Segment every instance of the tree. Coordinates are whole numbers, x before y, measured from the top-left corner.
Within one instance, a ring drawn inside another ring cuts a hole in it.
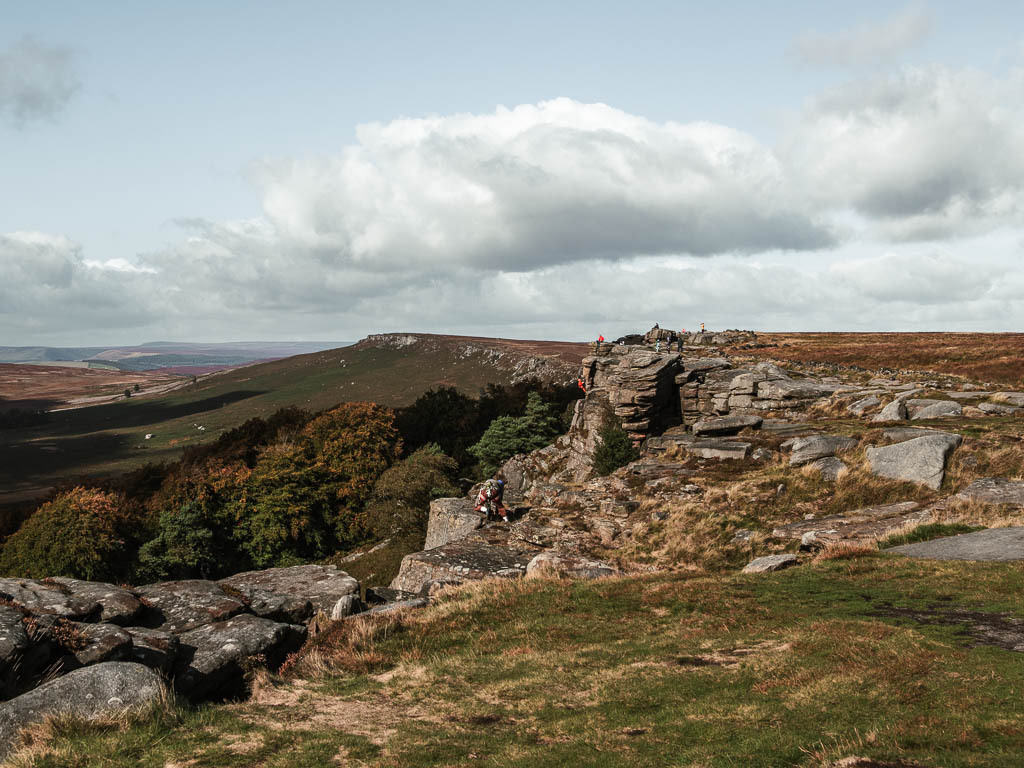
[[[60,494],[37,510],[6,541],[0,554],[0,572],[13,576],[40,578],[48,576],[64,576],[89,580],[122,579],[127,575],[128,565],[134,559],[139,537],[144,527],[122,497],[113,493],[79,486]]]
[[[638,459],[639,454],[629,436],[615,417],[609,414],[598,432],[600,442],[593,454],[593,466],[596,473],[601,476],[607,475],[616,469]]]
[[[129,388],[125,388],[123,392],[123,394],[126,399],[131,397],[132,395],[132,390]]]
[[[133,392],[137,392],[136,393],[140,391],[140,385],[139,383],[135,383],[133,387]]]
[[[436,498],[460,495],[460,490],[456,483],[457,462],[443,453],[437,444],[426,444],[406,459],[385,471],[378,480],[374,488],[373,496],[367,508],[367,514],[372,529],[380,537],[409,532],[425,533],[429,511],[429,503]]]
[[[369,402],[353,402],[344,404],[322,414],[311,421],[303,432],[312,450],[313,466],[322,472],[325,488],[329,492],[333,514],[332,524],[339,545],[355,544],[369,533],[364,508],[380,475],[400,457],[401,441],[394,424],[396,414],[390,409]]]
[[[492,475],[502,463],[515,454],[526,453],[548,445],[559,432],[559,420],[536,392],[531,392],[528,397],[524,415],[519,417],[501,416],[493,420],[479,441],[468,450],[479,460],[484,474]]]
[[[401,434],[406,451],[412,452],[429,443],[437,444],[444,453],[453,458],[462,466],[470,461],[467,447],[479,439],[484,429],[477,429],[478,403],[452,387],[444,386],[428,391],[422,395],[410,406],[401,410],[396,417],[396,426]]]
[[[311,559],[322,558],[331,552],[334,539],[330,523],[332,516],[330,490],[322,469],[315,466],[301,446],[279,443],[267,449],[260,458],[248,479],[243,492],[230,508],[230,517],[235,521],[232,536],[240,550],[246,553],[254,566],[261,568],[296,564]]]

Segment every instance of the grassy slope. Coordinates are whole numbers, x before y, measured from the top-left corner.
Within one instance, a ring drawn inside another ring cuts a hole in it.
[[[145,720],[127,729],[67,725],[24,765],[45,766],[427,766],[814,766],[849,755],[912,759],[929,766],[1017,766],[1024,751],[1024,654],[978,644],[962,628],[885,617],[891,607],[986,610],[1024,615],[1024,568],[1019,564],[944,563],[878,556],[824,561],[768,576],[691,577],[664,575],[586,583],[539,581],[484,585],[453,593],[436,606],[407,616],[372,644],[360,622],[348,622],[342,635],[328,631],[315,642],[320,651],[294,666],[292,678],[262,684],[252,701]]]
[[[0,492],[64,482],[76,476],[122,472],[147,462],[174,460],[185,446],[215,439],[220,433],[256,416],[266,416],[283,407],[294,405],[319,411],[345,401],[370,400],[389,406],[408,405],[429,388],[448,384],[474,396],[489,383],[510,383],[512,374],[506,363],[491,364],[486,353],[463,354],[457,344],[439,336],[436,344],[397,348],[362,345],[289,358],[206,377],[193,386],[154,398],[135,398],[107,405],[57,412],[45,427],[0,432]],[[154,439],[144,440],[146,433],[153,433]],[[207,427],[201,433],[194,424]]]

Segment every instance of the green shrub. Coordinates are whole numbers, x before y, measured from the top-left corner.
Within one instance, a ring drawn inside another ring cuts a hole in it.
[[[539,394],[530,391],[523,417],[501,416],[492,421],[478,443],[469,448],[469,452],[479,460],[483,474],[492,475],[502,463],[514,455],[529,452],[549,445],[560,432],[560,424],[559,417],[551,412],[551,408],[543,402]]]
[[[638,459],[639,454],[629,436],[614,416],[608,415],[598,433],[600,442],[593,455],[593,466],[596,473],[600,476],[608,475],[616,469]]]
[[[437,444],[426,444],[403,461],[385,471],[377,481],[367,512],[371,527],[379,538],[413,532],[425,533],[430,501],[437,498],[460,495],[460,490],[456,483],[457,462],[443,453]]]
[[[62,576],[92,580],[119,580],[125,578],[130,563],[134,560],[139,537],[146,533],[141,514],[132,511],[121,496],[97,489],[77,487],[61,494],[35,511],[5,543],[0,554],[0,572],[6,575],[33,578]]]

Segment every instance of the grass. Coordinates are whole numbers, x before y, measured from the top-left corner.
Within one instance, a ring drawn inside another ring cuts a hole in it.
[[[1024,617],[1024,569],[1018,564],[973,564],[914,560],[877,555],[820,561],[768,576],[691,577],[662,575],[589,583],[536,580],[480,584],[448,593],[436,606],[377,624],[366,620],[347,622],[312,644],[284,676],[271,679],[250,702],[185,711],[178,721],[154,719],[115,729],[78,725],[54,732],[21,766],[309,765],[416,766],[820,766],[851,754],[918,761],[928,766],[1015,766],[1024,752],[1024,654],[982,644],[961,625],[888,617],[895,609],[1008,612]]]

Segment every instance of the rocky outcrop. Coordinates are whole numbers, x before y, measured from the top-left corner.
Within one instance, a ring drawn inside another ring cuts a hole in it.
[[[57,584],[29,579],[0,578],[0,599],[8,601],[13,605],[34,614],[45,614],[71,619],[83,619],[100,614],[102,609],[97,600],[76,596]]]
[[[536,548],[510,541],[507,532],[498,529],[491,528],[473,532],[461,540],[451,542],[436,548],[408,555],[403,559],[399,573],[391,583],[392,588],[418,594],[426,583],[433,581],[461,582],[495,577],[500,578],[520,578],[525,575],[527,565],[537,552]]]
[[[74,671],[0,705],[0,759],[4,758],[16,745],[19,730],[48,717],[60,715],[70,715],[87,720],[117,716],[127,711],[138,711],[157,704],[165,694],[160,677],[156,672],[140,664],[128,662],[106,662]]]
[[[279,623],[247,614],[203,626],[179,635],[180,647],[175,667],[175,687],[184,694],[196,699],[225,699],[237,695],[243,691],[247,663],[251,661],[274,668],[281,663],[287,653],[298,649],[307,636],[305,626]]]
[[[692,429],[694,436],[728,436],[735,435],[747,428],[757,429],[763,424],[763,418],[756,415],[749,415],[738,414],[729,416],[703,419],[693,424]]]
[[[241,596],[230,596],[215,582],[200,580],[182,580],[149,585],[138,588],[138,593],[149,610],[147,623],[158,629],[177,634],[216,621],[224,620],[245,610],[246,605]]]
[[[973,482],[953,498],[978,501],[991,504],[1011,507],[1015,509],[1024,509],[1024,481],[1017,481],[1004,478],[985,478]]]
[[[549,551],[540,553],[531,559],[526,568],[526,577],[532,577],[553,576],[589,580],[620,575],[619,571],[606,563],[577,556],[569,555]]]
[[[947,459],[962,440],[961,436],[945,433],[928,435],[881,447],[869,446],[866,453],[870,471],[880,477],[922,484],[936,490],[942,485]]]
[[[933,517],[930,510],[922,507],[916,502],[910,501],[851,510],[845,513],[803,520],[774,529],[773,537],[785,540],[798,540],[806,546],[818,546],[834,541],[871,542],[891,531],[913,523],[925,522]]]
[[[55,585],[70,596],[97,603],[100,607],[99,621],[125,626],[132,624],[138,619],[145,609],[143,604],[135,594],[128,590],[111,584],[86,581],[63,577],[48,578],[45,583]]]
[[[474,511],[474,502],[466,498],[442,498],[433,500],[430,504],[428,523],[424,549],[429,550],[465,537],[482,526],[485,521],[479,512]]]
[[[242,594],[270,595],[309,602],[312,612],[304,615],[302,610],[282,611],[276,616],[266,612],[257,614],[294,623],[308,619],[311,613],[322,612],[329,616],[337,610],[340,601],[347,607],[351,602],[351,595],[358,597],[360,589],[359,582],[335,566],[315,565],[302,565],[238,573],[218,582],[221,586],[236,590]]]
[[[943,400],[928,401],[924,400],[911,400],[906,402],[911,413],[911,420],[920,420],[940,418],[955,416],[962,416],[963,407],[958,403],[953,401]],[[915,404],[922,406],[914,409]]]

